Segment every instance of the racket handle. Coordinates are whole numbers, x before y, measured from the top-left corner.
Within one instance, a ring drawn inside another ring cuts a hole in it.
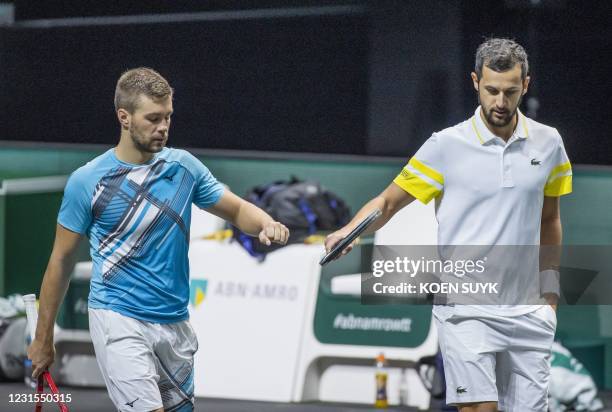
[[[60,393],[58,388],[55,383],[49,371],[46,371],[41,374],[40,378],[45,380],[44,381],[46,382],[50,389],[53,394],[58,394]],[[58,399],[57,403],[61,412],[69,412],[69,410],[66,404],[60,400]]]
[[[36,303],[36,295],[34,294],[23,295],[23,299],[25,307],[27,320],[31,341],[33,341],[35,337],[36,328],[37,324],[38,314]]]
[[[44,392],[44,379],[43,375],[38,376],[37,385],[37,394],[43,394]],[[36,405],[35,412],[42,412],[42,403],[40,399],[40,397],[37,401]]]

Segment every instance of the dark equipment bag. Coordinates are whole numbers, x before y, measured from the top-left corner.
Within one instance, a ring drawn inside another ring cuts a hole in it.
[[[287,226],[290,231],[290,238],[288,244],[302,243],[308,236],[320,231],[333,231],[345,225],[350,219],[350,210],[344,201],[338,196],[322,187],[318,182],[310,181],[302,181],[293,176],[290,181],[278,181],[268,184],[254,187],[246,194],[245,199],[267,212],[271,217]],[[257,237],[250,236],[233,226],[233,238],[243,246],[251,256],[263,261],[267,253],[279,249],[282,245],[274,244],[267,246],[261,243]]]

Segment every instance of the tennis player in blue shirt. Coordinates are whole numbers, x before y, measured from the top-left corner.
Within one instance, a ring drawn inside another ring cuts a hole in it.
[[[76,170],[68,180],[58,218],[55,241],[41,288],[38,328],[27,355],[32,359],[34,378],[54,361],[53,330],[57,312],[68,286],[79,241],[84,235],[89,238],[93,269],[89,299],[90,330],[98,362],[111,399],[119,411],[194,411],[193,357],[198,348],[196,336],[188,321],[189,279],[188,247],[192,203],[230,222],[245,232],[257,236],[264,244],[287,243],[289,230],[251,203],[246,202],[223,187],[199,160],[186,151],[166,147],[173,109],[173,89],[160,74],[148,68],[137,68],[126,72],[118,79],[115,95],[115,109],[122,130],[118,145]]]

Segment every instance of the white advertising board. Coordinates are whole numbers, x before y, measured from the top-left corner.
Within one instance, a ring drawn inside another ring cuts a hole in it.
[[[316,296],[311,289],[318,285],[319,269],[318,261],[323,253],[322,245],[292,245],[269,254],[264,263],[260,263],[235,243],[220,243],[212,241],[192,241],[190,248],[191,284],[190,319],[199,340],[199,349],[195,357],[195,396],[286,402],[290,402],[306,316],[306,300]]]

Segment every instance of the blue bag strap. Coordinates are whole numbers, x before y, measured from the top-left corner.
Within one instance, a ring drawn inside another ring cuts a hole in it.
[[[313,235],[316,231],[316,223],[317,217],[306,200],[303,198],[299,198],[298,205],[306,218],[308,222],[308,233]]]
[[[265,254],[258,252],[254,251],[253,239],[252,237],[242,232],[240,232],[238,236],[238,241],[249,254],[253,257],[257,259],[261,262],[265,259]]]

